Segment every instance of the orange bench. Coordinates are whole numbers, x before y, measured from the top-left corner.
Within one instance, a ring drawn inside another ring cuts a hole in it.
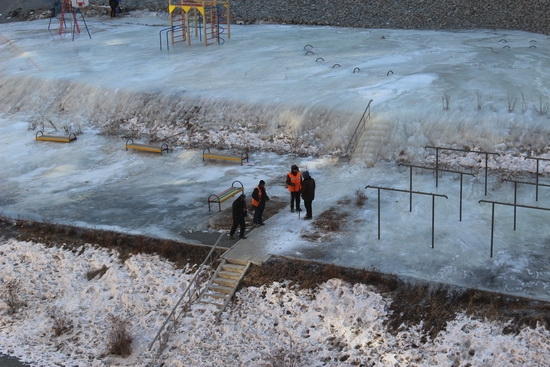
[[[67,136],[63,136],[45,135],[42,131],[38,131],[35,136],[35,140],[40,141],[48,141],[65,143],[69,143],[77,139],[76,135],[73,133],[71,133]]]
[[[163,143],[159,146],[138,143],[134,143],[134,140],[130,138],[126,142],[126,150],[131,149],[144,151],[158,153],[162,154],[163,150],[168,152],[169,148],[167,143]]]

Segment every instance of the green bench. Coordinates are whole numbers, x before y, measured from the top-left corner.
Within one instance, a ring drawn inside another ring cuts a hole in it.
[[[239,162],[242,166],[244,161],[249,162],[249,160],[248,153],[244,152],[240,156],[217,153],[212,153],[209,148],[205,148],[203,151],[202,158],[203,156],[203,161],[206,159],[214,159],[232,161]]]
[[[67,136],[66,136],[45,135],[42,131],[38,131],[35,136],[35,140],[40,141],[48,141],[64,143],[69,143],[77,139],[76,135],[73,133],[71,133]]]
[[[208,203],[209,211],[211,211],[211,203],[218,203],[219,207],[219,211],[221,211],[221,203],[231,198],[239,193],[244,193],[244,189],[243,184],[239,181],[234,181],[230,187],[223,191],[217,194],[211,194],[208,198]],[[240,187],[234,185],[237,183],[240,184]]]
[[[126,147],[126,150],[131,149],[144,151],[149,152],[159,153],[162,155],[163,150],[168,152],[169,148],[167,143],[163,143],[159,146],[160,145],[153,145],[137,143],[134,143],[134,140],[130,138],[131,139],[127,139],[125,147]]]

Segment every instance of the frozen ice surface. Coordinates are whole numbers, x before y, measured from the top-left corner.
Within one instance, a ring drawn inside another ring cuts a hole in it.
[[[485,196],[483,162],[477,154],[446,156],[477,176],[464,175],[462,221],[459,217],[460,178],[457,174],[443,173],[436,188],[431,171],[414,170],[413,190],[448,196],[434,198],[434,228],[431,196],[415,196],[410,208],[409,194],[381,191],[379,240],[377,190],[366,185],[409,190],[409,170],[396,161],[434,164],[434,152],[425,145],[485,150],[502,154],[490,157],[490,167],[510,170],[505,175],[523,177],[534,171],[534,161],[524,159],[527,153],[546,157],[549,63],[548,36],[512,31],[463,31],[452,32],[354,29],[277,25],[232,26],[231,36],[224,44],[204,47],[195,39],[191,47],[177,44],[168,51],[159,51],[159,31],[167,26],[166,21],[146,16],[105,21],[88,20],[92,40],[83,32],[73,42],[70,35],[47,31],[48,21],[4,24],[0,38],[0,83],[2,166],[0,174],[1,214],[191,241],[187,233],[208,230],[207,197],[239,179],[249,194],[260,179],[266,180],[269,195],[287,200],[284,176],[294,162],[311,173],[317,183],[314,216],[330,209],[342,217],[342,232],[320,234],[312,222],[303,221],[286,209],[268,221],[266,226],[255,231],[250,239],[273,254],[306,258],[347,266],[378,269],[389,273],[549,300],[548,211],[518,208],[517,229],[513,229],[513,208],[496,205],[492,258],[491,253],[491,204],[479,203],[480,199],[512,203],[514,185],[491,173]],[[144,139],[177,136],[175,150],[162,156],[123,150],[127,132],[137,133]],[[351,162],[338,160],[367,104],[372,99],[372,114],[365,136],[380,129],[384,138],[375,142],[363,137]],[[201,161],[202,146],[225,146],[237,152],[250,147],[253,166]],[[47,130],[79,127],[83,132],[73,144],[36,143],[33,136],[42,125]],[[533,186],[519,185],[519,203],[550,208],[549,191],[542,187],[535,202]],[[355,190],[363,190],[369,196],[365,206],[354,206]],[[541,173],[549,171],[542,161]]]

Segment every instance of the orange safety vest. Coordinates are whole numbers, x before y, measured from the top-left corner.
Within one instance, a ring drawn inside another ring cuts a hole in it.
[[[256,188],[257,190],[258,188],[258,200],[254,199],[254,197],[252,197],[251,202],[252,205],[258,207],[260,204],[261,199],[262,195],[262,191],[258,185]]]
[[[294,183],[294,186],[290,185],[288,185],[288,188],[290,192],[299,192],[301,189],[301,185],[302,179],[301,172],[298,171],[296,175],[294,175],[291,173],[288,174],[288,178],[289,177],[291,182]]]

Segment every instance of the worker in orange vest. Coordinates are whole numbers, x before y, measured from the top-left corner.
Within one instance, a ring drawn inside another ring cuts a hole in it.
[[[290,202],[291,212],[295,212],[294,208],[296,207],[296,211],[301,212],[300,203],[300,194],[302,187],[302,176],[297,165],[291,165],[291,172],[288,173],[286,179],[286,184],[290,193]]]
[[[254,213],[253,222],[254,225],[264,225],[262,218],[266,203],[269,199],[269,198],[266,192],[265,185],[265,181],[260,179],[258,186],[253,190],[251,202],[254,209]]]

